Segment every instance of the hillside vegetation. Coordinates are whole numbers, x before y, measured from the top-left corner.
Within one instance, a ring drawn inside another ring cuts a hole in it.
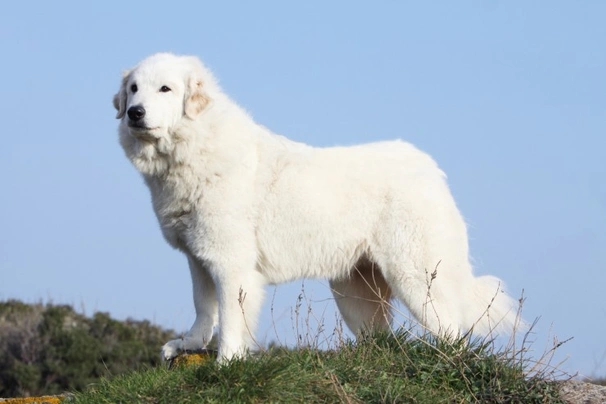
[[[174,338],[174,332],[164,330],[145,321],[128,320],[123,322],[112,319],[107,313],[96,313],[90,318],[78,313],[71,306],[47,304],[27,304],[13,300],[0,303],[0,397],[37,396],[85,389],[90,383],[97,382],[101,377],[121,374],[128,371],[158,366],[160,362],[159,347],[167,340]]]
[[[253,354],[246,359],[236,359],[220,367],[212,358],[193,366],[175,366],[171,369],[160,362],[159,348],[165,341],[175,337],[174,332],[163,330],[145,321],[118,321],[101,312],[89,318],[64,305],[41,304],[29,305],[16,301],[0,302],[0,397],[34,396],[70,393],[69,403],[221,403],[229,402],[380,403],[400,402],[429,403],[507,402],[544,403],[562,403],[556,384],[535,371],[530,377],[523,350],[507,349],[499,352],[490,341],[447,340],[426,335],[421,336],[403,329],[394,333],[383,333],[364,336],[357,341],[341,340],[331,349],[316,349],[313,344],[302,344],[296,350],[277,347]]]
[[[237,359],[224,366],[219,366],[213,359],[194,366],[183,366],[170,370],[164,367],[131,373],[93,385],[86,392],[75,394],[74,403],[229,403],[233,402],[252,403],[474,403],[557,403],[561,401],[555,384],[540,377],[526,377],[520,360],[507,353],[495,353],[489,344],[439,340],[432,337],[418,338],[404,331],[396,334],[380,334],[345,343],[339,349],[325,351],[313,349],[272,349],[244,360]]]

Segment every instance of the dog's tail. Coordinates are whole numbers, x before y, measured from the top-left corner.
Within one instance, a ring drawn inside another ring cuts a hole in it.
[[[515,300],[505,292],[503,282],[498,278],[491,276],[482,276],[480,277],[473,277],[467,288],[466,295],[461,298],[464,300],[463,307],[460,307],[462,316],[463,328],[482,335],[499,334],[503,333],[510,334],[516,331],[522,331],[528,327],[523,321],[520,316],[522,300]]]

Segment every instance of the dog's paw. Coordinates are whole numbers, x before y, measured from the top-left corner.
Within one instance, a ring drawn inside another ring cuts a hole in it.
[[[169,361],[177,356],[184,350],[183,341],[181,338],[176,340],[172,340],[166,343],[162,348],[161,356],[165,361]]]

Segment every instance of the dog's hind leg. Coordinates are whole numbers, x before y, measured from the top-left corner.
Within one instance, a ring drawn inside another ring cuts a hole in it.
[[[330,281],[330,285],[338,307],[345,322],[351,331],[357,334],[366,330],[377,329],[388,329],[391,323],[392,315],[390,303],[391,291],[378,267],[367,259],[363,258],[354,266],[349,277]]]

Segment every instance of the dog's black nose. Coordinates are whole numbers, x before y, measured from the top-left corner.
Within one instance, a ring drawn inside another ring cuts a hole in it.
[[[143,107],[139,105],[140,106],[133,106],[129,108],[127,113],[129,118],[133,121],[138,121],[145,116],[146,111]]]

